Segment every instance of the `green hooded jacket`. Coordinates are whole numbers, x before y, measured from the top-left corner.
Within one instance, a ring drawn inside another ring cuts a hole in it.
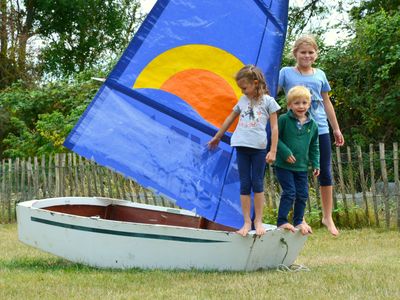
[[[320,169],[320,156],[319,149],[318,128],[317,124],[310,116],[309,112],[307,112],[308,121],[301,126],[301,128],[298,127],[298,120],[290,109],[288,112],[280,116],[278,120],[278,126],[279,136],[276,161],[275,161],[274,165],[278,167],[294,171],[308,171],[308,167],[311,163],[312,169]],[[296,162],[293,164],[286,162],[287,158],[292,155],[296,158]]]

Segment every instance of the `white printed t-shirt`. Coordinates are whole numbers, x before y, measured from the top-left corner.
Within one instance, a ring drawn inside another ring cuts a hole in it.
[[[266,149],[267,145],[267,141],[266,126],[271,114],[278,111],[280,107],[273,97],[266,95],[263,96],[262,100],[257,102],[252,109],[250,100],[247,96],[243,95],[233,109],[236,112],[240,114],[237,126],[231,138],[231,146],[235,147],[239,146],[244,147],[248,147],[258,149]]]

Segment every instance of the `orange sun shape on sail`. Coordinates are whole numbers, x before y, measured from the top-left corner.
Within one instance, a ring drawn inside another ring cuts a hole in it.
[[[170,49],[154,58],[142,71],[137,78],[134,84],[133,88],[151,88],[160,89],[171,93],[179,97],[186,102],[200,115],[207,121],[217,127],[221,126],[227,116],[229,115],[241,94],[240,90],[237,86],[234,77],[237,71],[245,65],[240,60],[230,53],[219,48],[207,45],[191,44]],[[236,126],[236,123],[230,127],[229,131],[233,131]]]

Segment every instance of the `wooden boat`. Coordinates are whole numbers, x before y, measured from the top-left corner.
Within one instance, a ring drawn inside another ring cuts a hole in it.
[[[148,268],[171,269],[238,270],[250,271],[266,268],[277,268],[281,263],[289,267],[295,260],[307,239],[298,232],[292,233],[278,229],[274,226],[265,224],[266,234],[261,237],[255,235],[255,231],[251,231],[246,238],[236,234],[234,229],[207,220],[190,211],[172,208],[161,207],[106,198],[74,197],[64,197],[22,202],[17,205],[18,232],[20,241],[37,248],[74,262],[102,268]]]
[[[288,1],[274,0],[267,5],[264,1],[228,1],[180,1],[158,0],[117,64],[104,83],[64,143],[67,148],[84,157],[134,180],[140,185],[173,200],[176,205],[188,210],[164,208],[104,198],[57,198],[20,203],[17,208],[19,237],[22,242],[73,261],[93,266],[111,268],[139,268],[230,270],[254,270],[292,264],[307,239],[298,232],[292,234],[266,224],[267,233],[260,238],[252,231],[244,238],[233,231],[243,225],[239,189],[239,178],[235,152],[229,143],[231,133],[226,133],[221,139],[218,148],[211,151],[205,147],[234,105],[241,92],[231,76],[247,63],[254,62],[265,72],[272,96],[276,88],[287,23]],[[236,41],[248,40],[248,32],[252,32],[252,42],[244,46]]]

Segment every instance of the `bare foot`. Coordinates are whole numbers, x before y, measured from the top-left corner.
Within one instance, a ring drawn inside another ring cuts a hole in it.
[[[334,223],[333,219],[331,218],[325,219],[327,218],[323,218],[322,220],[322,224],[326,226],[329,232],[334,236],[338,236],[339,234],[339,232]]]
[[[261,236],[265,234],[266,232],[266,230],[263,225],[262,222],[256,222],[254,223],[256,231],[256,235]]]
[[[303,222],[303,223],[296,226],[297,229],[300,230],[300,231],[302,235],[306,235],[312,233],[311,227],[306,223]]]
[[[240,230],[239,230],[235,232],[243,236],[244,237],[246,236],[251,229],[251,223],[247,223],[245,222],[243,226]]]
[[[283,229],[288,230],[294,233],[295,231],[295,227],[289,223],[286,223],[279,226],[279,228]]]
[[[313,233],[312,229],[308,223],[303,219],[303,221],[301,225],[305,227],[308,233],[312,234]]]

